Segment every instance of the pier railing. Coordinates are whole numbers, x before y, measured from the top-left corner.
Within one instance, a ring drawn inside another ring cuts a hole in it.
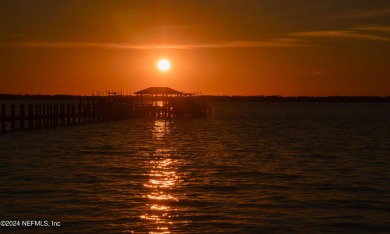
[[[52,100],[36,100],[32,101],[30,100],[22,101],[23,103],[0,104],[0,132],[5,132],[19,130],[44,128],[69,125],[90,123],[115,120],[130,118],[132,117],[134,106],[131,98],[122,96],[124,97],[96,97],[80,98],[77,100],[60,100],[56,101]]]

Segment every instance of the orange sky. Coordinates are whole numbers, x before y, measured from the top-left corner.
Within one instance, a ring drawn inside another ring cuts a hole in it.
[[[312,95],[316,96],[339,95],[367,95],[390,96],[390,2],[382,0],[350,0],[342,1],[330,0],[323,3],[306,0],[291,1],[287,0],[264,1],[236,0],[192,1],[79,1],[15,0],[0,2],[0,93],[37,94],[74,94],[89,95],[95,90],[115,89],[134,92],[150,86],[167,86],[183,91],[201,91],[205,94],[277,95]],[[173,65],[169,72],[161,73],[156,68],[156,60],[163,57],[169,59]]]

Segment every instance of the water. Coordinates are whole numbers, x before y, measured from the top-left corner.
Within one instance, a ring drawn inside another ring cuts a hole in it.
[[[368,233],[388,233],[390,229],[390,104],[344,103],[212,103],[212,117],[205,119],[175,119],[170,121],[147,119],[134,119],[123,121],[12,133],[0,135],[0,220],[35,220],[60,222],[58,227],[0,227],[0,231],[24,233]]]

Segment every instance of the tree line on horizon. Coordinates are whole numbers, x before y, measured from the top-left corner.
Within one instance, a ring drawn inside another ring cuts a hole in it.
[[[225,95],[221,96],[205,95],[206,99],[210,101],[221,102],[390,102],[390,96],[383,97],[377,96],[286,96],[276,95],[266,96],[262,95],[244,96],[231,96]]]
[[[248,96],[234,95],[203,95],[203,97],[212,102],[390,102],[390,96],[290,96],[272,95],[268,96],[262,95],[252,95]],[[65,99],[76,99],[82,97],[91,97],[93,96],[71,95],[62,94],[54,95],[44,95],[40,94],[36,95],[24,94],[0,94],[0,99]],[[117,96],[123,96],[122,94]]]

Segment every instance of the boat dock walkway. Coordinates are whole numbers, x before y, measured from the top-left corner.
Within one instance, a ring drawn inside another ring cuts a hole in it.
[[[158,93],[151,93],[137,92],[135,96],[114,95],[112,96],[70,96],[66,97],[52,96],[19,96],[16,98],[4,98],[0,99],[0,132],[2,133],[20,130],[35,129],[81,124],[137,118],[196,118],[209,117],[211,114],[211,110],[204,97],[200,96],[187,95],[179,92],[172,95],[170,88],[149,88]]]

